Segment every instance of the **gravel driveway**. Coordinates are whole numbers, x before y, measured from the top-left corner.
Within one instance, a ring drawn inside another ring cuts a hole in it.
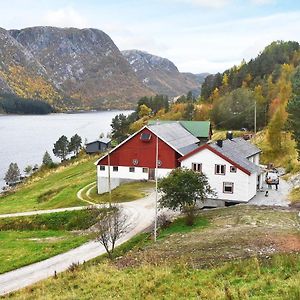
[[[271,188],[268,188],[268,185],[264,183],[262,191],[257,192],[257,195],[248,202],[249,205],[270,206],[277,206],[288,207],[290,202],[289,203],[288,196],[291,189],[291,185],[287,184],[289,183],[281,178],[280,177],[280,182],[278,188],[278,190],[275,189],[275,186],[271,186]],[[268,191],[268,197],[265,197],[265,192]]]
[[[55,270],[58,273],[64,271],[73,263],[82,263],[105,253],[104,247],[97,242],[91,241],[81,246],[59,255],[50,258],[43,261],[32,264],[13,271],[8,272],[0,275],[0,296],[27,286],[46,278],[54,275]],[[140,232],[141,232],[151,225],[154,219],[155,192],[150,194],[150,195],[140,200],[119,204],[123,207],[124,211],[129,218],[128,222],[130,225],[130,229],[127,234],[117,241],[117,246],[125,242]]]

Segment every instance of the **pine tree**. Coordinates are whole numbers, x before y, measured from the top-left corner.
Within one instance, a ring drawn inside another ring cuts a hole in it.
[[[54,155],[60,158],[62,162],[63,161],[64,161],[69,153],[69,142],[66,136],[63,135],[58,139],[54,145],[53,151]]]
[[[47,152],[49,151],[46,151],[43,157],[42,164],[43,162],[43,165],[50,167],[54,165],[53,161],[49,153]]]
[[[71,137],[70,142],[68,146],[69,153],[70,152],[74,152],[74,153],[76,156],[79,152],[81,148],[82,141],[81,137],[77,134],[75,134],[75,135]]]
[[[10,163],[8,170],[4,178],[4,179],[7,184],[12,183],[14,183],[20,180],[20,171],[18,166],[17,163]]]

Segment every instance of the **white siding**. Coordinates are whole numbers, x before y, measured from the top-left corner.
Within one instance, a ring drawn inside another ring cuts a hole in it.
[[[217,193],[216,199],[227,200],[232,201],[245,202],[249,201],[256,193],[256,181],[257,175],[253,174],[250,176],[238,169],[237,168],[236,173],[231,173],[230,168],[231,164],[208,149],[204,149],[197,153],[181,162],[181,167],[192,168],[192,163],[202,163],[202,172],[206,175],[211,186]],[[223,193],[223,182],[232,182],[234,186],[233,194]],[[215,175],[215,165],[217,164],[226,165],[226,171],[225,175]]]
[[[134,167],[134,172],[130,172],[129,169],[131,167],[118,166],[118,171],[113,171],[113,166],[110,166],[111,188],[115,188],[124,182],[128,182],[136,180],[149,180],[149,173],[144,173],[142,167]],[[98,193],[100,194],[108,191],[108,166],[105,166],[105,170],[100,170],[100,166],[98,164],[97,169],[97,173]],[[173,170],[169,169],[158,168],[158,179],[166,176]]]

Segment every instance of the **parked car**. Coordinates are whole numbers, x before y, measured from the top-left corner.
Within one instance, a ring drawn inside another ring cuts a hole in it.
[[[277,170],[275,169],[273,170],[268,170],[266,174],[265,180],[268,185],[278,185],[279,183],[279,175]]]

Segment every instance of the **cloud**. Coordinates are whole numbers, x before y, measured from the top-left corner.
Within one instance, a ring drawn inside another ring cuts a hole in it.
[[[79,13],[71,7],[64,7],[66,8],[61,8],[56,10],[52,10],[47,12],[46,13],[42,19],[43,19],[43,21],[44,25],[62,27],[69,27],[84,28],[88,27],[88,23],[86,19]]]
[[[275,0],[251,0],[252,3],[256,5],[264,5],[271,4],[275,3]]]
[[[231,0],[169,0],[178,3],[179,2],[193,5],[202,7],[219,9],[224,7],[231,3]]]

